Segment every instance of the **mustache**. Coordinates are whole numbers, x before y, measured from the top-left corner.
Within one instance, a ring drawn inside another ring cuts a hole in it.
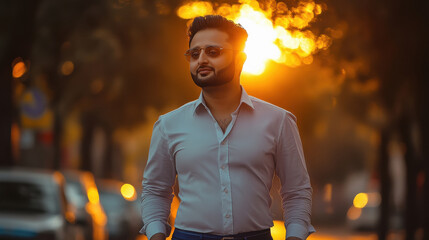
[[[201,66],[199,67],[198,67],[196,72],[198,73],[201,69],[206,69],[207,68],[214,72],[216,70],[212,67],[208,66]]]

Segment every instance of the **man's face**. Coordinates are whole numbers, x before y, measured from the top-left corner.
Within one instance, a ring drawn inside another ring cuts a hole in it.
[[[227,83],[233,80],[235,73],[235,61],[234,52],[232,51],[233,47],[228,40],[228,34],[222,31],[215,29],[205,29],[196,33],[190,45],[190,49],[201,48],[205,49],[207,47],[214,46],[223,48],[220,55],[215,57],[207,56],[203,49],[200,53],[198,59],[190,58],[190,70],[191,76],[195,84],[200,87],[204,87],[219,86]]]

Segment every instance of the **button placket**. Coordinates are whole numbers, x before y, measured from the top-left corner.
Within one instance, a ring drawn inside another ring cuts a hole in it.
[[[230,180],[228,162],[228,140],[226,139],[219,144],[218,164],[219,166],[221,190],[222,207],[223,223],[225,232],[233,232],[233,227],[232,206],[232,199],[230,191],[227,189],[230,189]]]

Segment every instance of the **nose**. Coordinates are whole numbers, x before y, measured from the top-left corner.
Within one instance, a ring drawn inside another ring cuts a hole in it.
[[[208,58],[204,51],[205,50],[201,50],[200,54],[199,55],[198,61],[199,65],[203,65],[207,63],[208,63]]]

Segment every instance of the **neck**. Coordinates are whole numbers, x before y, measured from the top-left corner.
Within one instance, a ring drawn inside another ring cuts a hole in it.
[[[213,114],[230,114],[235,111],[238,106],[240,102],[241,94],[241,86],[234,81],[229,82],[229,83],[219,86],[210,87],[206,87],[202,89],[204,99],[208,107]]]

